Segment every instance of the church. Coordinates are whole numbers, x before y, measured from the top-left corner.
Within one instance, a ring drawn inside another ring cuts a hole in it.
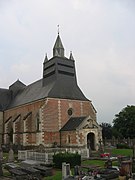
[[[97,113],[91,101],[87,99],[79,87],[77,83],[75,64],[76,63],[71,52],[69,58],[65,57],[64,49],[60,35],[58,33],[53,49],[53,54],[52,58],[48,59],[47,54],[43,63],[43,75],[41,79],[31,84],[27,85],[18,80],[11,85],[10,85],[8,89],[4,89],[0,88],[0,144],[19,144],[25,147],[30,146],[37,146],[41,144],[47,147],[53,147],[54,145],[58,147],[80,147],[85,148],[89,147],[93,150],[97,150],[99,142],[102,138],[102,130],[98,123],[97,124],[96,113]]]

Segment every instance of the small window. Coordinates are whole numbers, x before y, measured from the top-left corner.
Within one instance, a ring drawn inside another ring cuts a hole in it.
[[[41,124],[40,120],[39,113],[37,113],[36,120],[36,131],[39,132],[40,130],[40,122]]]
[[[68,135],[67,142],[68,143],[70,143],[71,139],[70,140],[70,135]]]
[[[70,117],[73,113],[73,109],[71,108],[69,109],[68,110],[68,114]]]

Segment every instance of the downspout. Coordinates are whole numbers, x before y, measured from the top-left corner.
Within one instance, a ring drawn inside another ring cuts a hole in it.
[[[3,122],[2,127],[3,125],[2,130],[3,128],[2,137],[2,144],[4,144],[4,126],[5,128],[4,123],[4,110],[3,113]]]

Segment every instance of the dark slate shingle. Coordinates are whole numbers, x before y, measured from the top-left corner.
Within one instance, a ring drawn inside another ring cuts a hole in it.
[[[71,117],[67,122],[60,130],[61,131],[67,131],[76,130],[77,127],[83,122],[86,117],[87,116],[83,117]]]

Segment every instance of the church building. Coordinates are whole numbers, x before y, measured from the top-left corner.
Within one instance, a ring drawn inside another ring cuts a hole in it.
[[[87,99],[79,87],[77,83],[75,64],[76,63],[71,52],[69,58],[65,57],[64,53],[64,49],[59,33],[53,48],[53,57],[49,59],[46,54],[43,64],[43,77],[39,80],[29,85],[25,85],[25,84],[18,80],[11,85],[10,85],[8,89],[4,89],[0,88],[0,144],[8,144],[12,143],[17,145],[28,146],[37,146],[42,144],[46,147],[53,147],[54,145],[60,147],[80,147],[85,148],[89,146],[94,150],[97,150],[97,146],[99,142],[102,138],[102,128],[98,125],[96,117],[96,111],[91,101]]]

